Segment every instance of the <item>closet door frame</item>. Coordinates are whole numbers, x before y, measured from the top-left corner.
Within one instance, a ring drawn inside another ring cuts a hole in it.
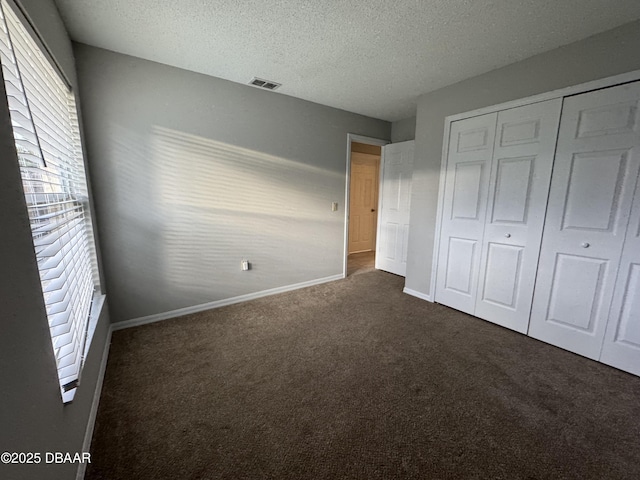
[[[451,129],[451,124],[456,121],[478,116],[488,114],[554,99],[560,98],[615,86],[640,80],[640,69],[630,72],[605,78],[516,100],[446,117],[441,162],[434,246],[432,256],[432,267],[428,300],[434,302],[435,298],[438,264],[438,260],[440,252],[440,240],[442,228],[442,219],[444,207],[445,184],[449,151],[449,140]]]

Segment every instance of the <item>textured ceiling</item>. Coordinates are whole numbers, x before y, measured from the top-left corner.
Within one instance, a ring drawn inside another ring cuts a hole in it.
[[[55,0],[73,40],[95,46],[246,84],[255,76],[284,84],[275,94],[285,94],[353,112],[391,121],[415,115],[416,99],[419,95],[640,18],[640,0],[230,0]]]

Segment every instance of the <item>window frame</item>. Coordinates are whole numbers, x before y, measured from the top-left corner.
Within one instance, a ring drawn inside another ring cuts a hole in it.
[[[18,48],[12,39],[8,16],[13,15],[11,22],[17,23],[27,41],[28,47],[36,50],[35,55],[40,57],[45,70],[50,67],[50,72],[42,71],[36,66],[39,75],[45,76],[49,74],[55,76],[66,94],[67,102],[58,105],[65,105],[62,114],[67,117],[69,128],[64,147],[73,153],[66,161],[72,163],[62,163],[57,172],[61,185],[66,183],[64,168],[70,168],[72,172],[79,173],[81,193],[75,192],[65,186],[60,188],[60,194],[65,191],[75,209],[79,211],[79,229],[83,232],[77,237],[87,241],[83,246],[79,246],[82,256],[87,256],[89,260],[88,270],[93,288],[90,298],[84,297],[83,310],[88,309],[88,314],[81,316],[78,325],[83,331],[84,340],[76,343],[80,351],[79,358],[75,363],[78,367],[70,390],[65,390],[60,376],[61,368],[55,355],[54,338],[49,313],[46,317],[52,343],[54,360],[63,403],[68,403],[72,401],[80,383],[82,372],[98,321],[101,315],[106,297],[103,291],[101,277],[93,218],[95,217],[92,203],[84,145],[76,92],[63,71],[19,4],[12,0],[2,0],[2,35],[6,35],[6,39],[13,58],[7,57],[7,65],[12,62],[16,69],[21,85],[21,92],[26,100],[27,109],[31,109],[32,101],[43,102],[40,92],[29,94],[24,84],[24,78],[19,66]],[[16,161],[19,165],[22,179],[20,187],[25,199],[27,210],[42,208],[38,207],[39,203],[29,204],[29,194],[25,189],[25,168],[19,159],[20,149],[17,144],[15,127],[22,124],[14,121],[12,117],[12,136],[16,145]],[[46,166],[45,157],[52,155],[41,148],[35,117],[29,112],[29,120],[34,129],[38,144],[37,149],[42,162]],[[74,246],[66,242],[61,242],[60,253],[67,259],[77,259],[73,252]],[[42,301],[47,311],[46,295],[40,262],[37,262],[40,276],[40,289]],[[33,227],[34,223],[29,215],[34,256],[38,255],[33,241],[36,237]],[[62,281],[67,287],[74,283],[69,281],[69,277],[65,277]],[[42,95],[54,97],[53,93],[45,89]],[[67,247],[72,251],[67,258],[63,252]],[[78,295],[76,291],[69,290],[71,296]],[[60,138],[54,135],[52,139],[57,142]],[[37,64],[29,61],[29,68]],[[69,324],[73,325],[76,320],[69,320]],[[82,291],[86,294],[87,283]],[[9,92],[5,100],[9,103]],[[68,238],[75,239],[76,233]],[[23,51],[30,52],[34,50],[27,49]],[[6,86],[7,82],[3,76],[3,80]],[[66,219],[65,226],[70,220]]]

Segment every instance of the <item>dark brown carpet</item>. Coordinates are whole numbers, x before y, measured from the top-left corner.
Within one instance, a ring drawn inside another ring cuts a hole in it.
[[[402,294],[403,278],[375,271],[340,281],[114,333],[92,447],[88,479],[371,479],[434,478],[572,479],[640,479],[640,379],[461,313]]]

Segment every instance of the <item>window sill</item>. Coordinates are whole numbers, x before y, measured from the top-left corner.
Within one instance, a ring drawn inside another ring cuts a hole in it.
[[[93,299],[91,311],[88,323],[87,337],[85,345],[85,357],[88,352],[95,332],[96,327],[104,306],[106,295],[101,293],[95,293]]]
[[[101,314],[104,306],[106,295],[101,293],[95,293],[92,302],[91,311],[88,322],[87,330],[87,334],[83,356],[84,356],[82,368],[84,368],[84,362],[89,351],[94,334]],[[62,399],[64,404],[69,404],[73,400],[78,387],[76,387],[66,392],[62,392]]]

